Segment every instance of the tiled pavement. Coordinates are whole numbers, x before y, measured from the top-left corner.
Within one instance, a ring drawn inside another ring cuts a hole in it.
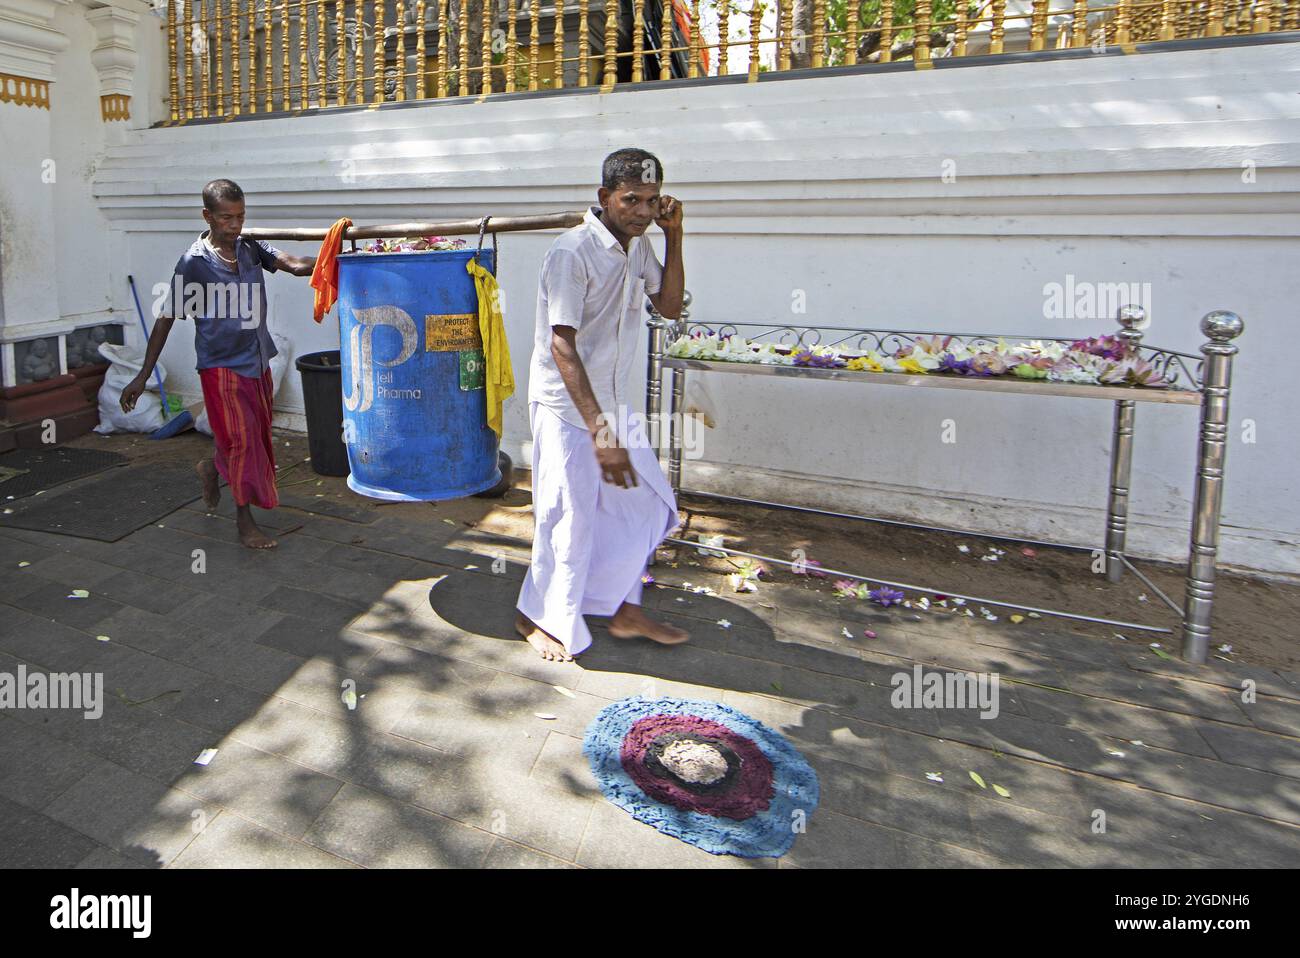
[[[96,671],[105,674],[105,714],[92,722],[71,711],[0,711],[0,865],[69,867],[392,866],[586,867],[1293,866],[1300,864],[1300,676],[1241,666],[1192,667],[1154,657],[1143,644],[1085,638],[1053,626],[881,615],[775,584],[733,600],[658,587],[646,602],[692,630],[692,644],[672,649],[614,640],[601,630],[579,664],[546,664],[511,636],[511,616],[527,543],[495,544],[456,525],[375,510],[366,523],[283,508],[274,517],[287,533],[276,553],[258,554],[235,546],[229,506],[213,517],[194,504],[114,544],[0,528],[0,670]],[[644,827],[599,797],[580,747],[584,727],[608,701],[637,693],[722,700],[779,729],[807,756],[821,779],[822,803],[788,855],[778,861],[713,856]],[[1001,714],[991,721],[968,712],[892,709],[890,676],[914,665],[1001,674]],[[879,634],[869,642],[840,638],[842,626],[859,635],[866,622]],[[220,750],[207,768],[192,763],[209,746]],[[349,681],[359,698],[353,711],[341,699]],[[1257,698],[1242,701],[1247,679]]]

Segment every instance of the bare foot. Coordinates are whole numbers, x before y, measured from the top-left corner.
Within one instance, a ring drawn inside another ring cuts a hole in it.
[[[214,509],[218,506],[220,499],[220,487],[218,473],[211,458],[200,460],[194,468],[202,483],[203,502],[208,509]]]
[[[248,506],[241,506],[237,513],[237,526],[239,538],[242,545],[255,549],[271,549],[277,546],[278,542],[261,531],[253,519]]]
[[[677,627],[655,621],[646,616],[640,606],[624,603],[607,625],[609,633],[613,636],[619,638],[645,637],[655,642],[666,645],[675,645],[688,641],[689,637],[688,633]]]
[[[540,629],[526,617],[522,613],[518,613],[515,622],[515,628],[528,644],[534,648],[545,661],[565,661],[570,662],[574,660],[561,643]]]

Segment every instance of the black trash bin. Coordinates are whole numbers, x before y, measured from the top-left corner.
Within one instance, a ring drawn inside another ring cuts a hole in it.
[[[303,355],[297,359],[295,365],[301,376],[312,470],[320,475],[341,477],[350,474],[346,447],[343,441],[343,413],[340,356],[339,349]]]

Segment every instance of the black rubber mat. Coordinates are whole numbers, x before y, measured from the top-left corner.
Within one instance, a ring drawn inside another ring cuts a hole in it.
[[[69,447],[59,447],[47,449],[18,449],[0,456],[0,501],[7,502],[24,498],[67,482],[127,463],[128,457],[112,451]],[[11,476],[9,470],[15,470]]]
[[[0,514],[0,526],[61,534],[109,542],[114,542],[199,498],[200,488],[192,464],[167,463],[125,468],[110,476],[70,489],[17,503],[5,503],[15,511],[8,515]]]

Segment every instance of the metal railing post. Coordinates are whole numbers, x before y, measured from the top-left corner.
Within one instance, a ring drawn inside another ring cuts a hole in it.
[[[1136,403],[1131,400],[1120,400],[1115,403],[1112,437],[1110,479],[1105,539],[1106,575],[1109,582],[1116,583],[1121,580],[1123,569],[1122,557],[1125,549],[1136,408]],[[1137,356],[1143,331],[1148,321],[1146,312],[1141,306],[1127,305],[1119,310],[1117,320],[1122,328],[1117,335],[1124,344],[1126,356]]]
[[[1202,665],[1208,656],[1223,487],[1232,364],[1238,348],[1230,343],[1243,332],[1244,324],[1240,317],[1230,311],[1216,310],[1202,318],[1201,331],[1211,339],[1200,348],[1205,357],[1202,378],[1201,424],[1189,561],[1184,608],[1182,653],[1185,660]]]

